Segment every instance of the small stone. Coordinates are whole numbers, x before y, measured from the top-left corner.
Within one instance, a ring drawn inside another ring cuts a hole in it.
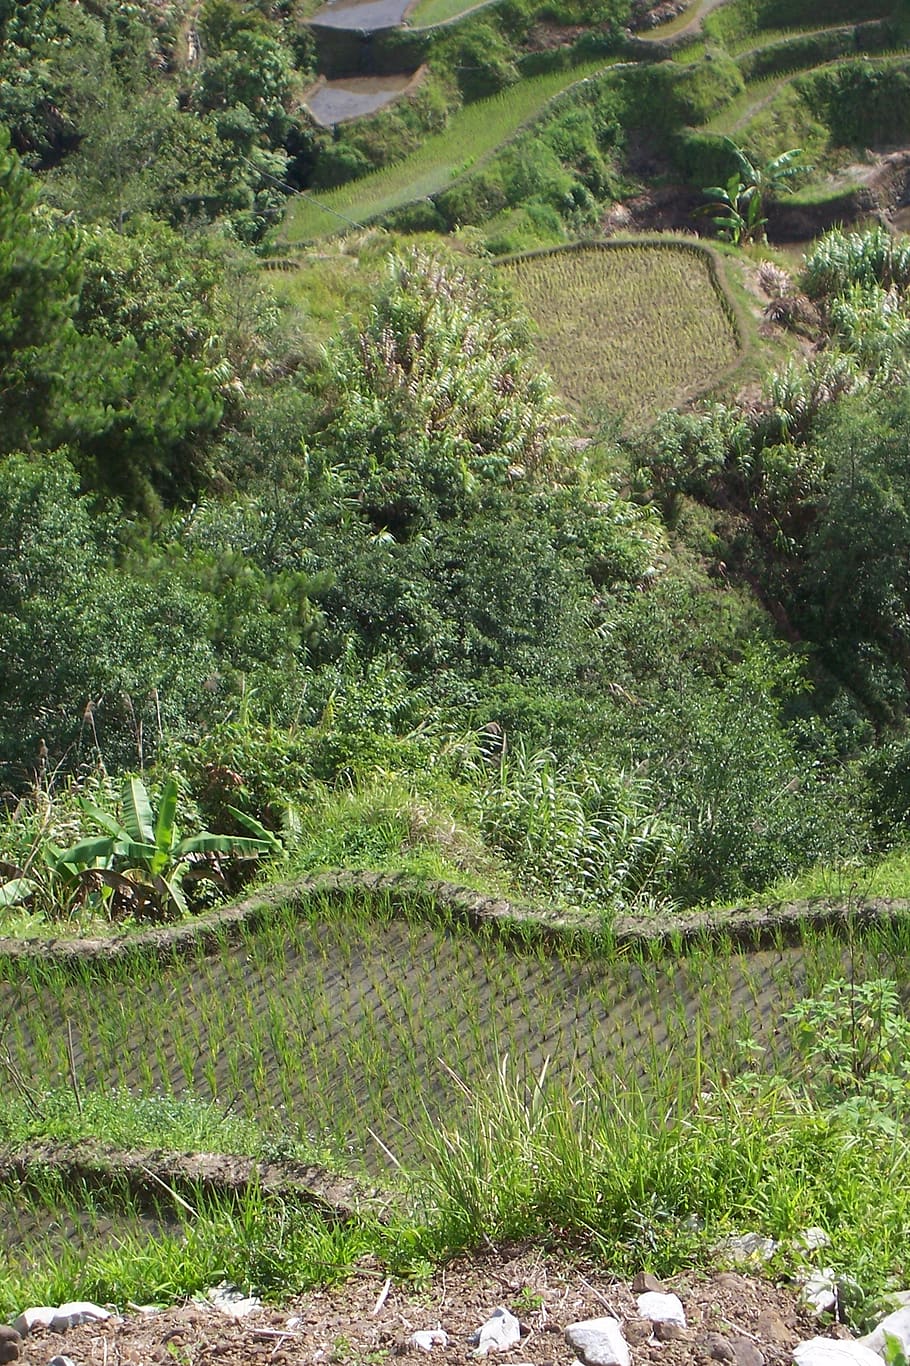
[[[5,1325],[0,1325],[0,1366],[16,1361],[19,1357],[22,1338],[15,1328]]]
[[[676,1294],[650,1291],[639,1295],[637,1301],[639,1314],[655,1324],[669,1324],[681,1329],[686,1328],[686,1318],[682,1303]]]
[[[419,1330],[414,1332],[409,1340],[409,1346],[430,1353],[434,1347],[438,1346],[444,1348],[448,1346],[448,1335],[442,1328],[431,1330]]]
[[[759,1315],[755,1323],[755,1329],[758,1335],[771,1344],[783,1346],[787,1345],[792,1341],[794,1334],[787,1326],[777,1311],[772,1309],[765,1309]]]
[[[800,1293],[800,1303],[816,1316],[834,1310],[837,1304],[837,1285],[834,1271],[830,1267],[809,1273],[803,1278]]]
[[[724,1239],[716,1245],[716,1250],[729,1257],[735,1262],[767,1261],[773,1256],[778,1246],[774,1240],[754,1232],[741,1235],[733,1235]]]
[[[732,1345],[737,1366],[765,1366],[765,1357],[756,1345],[744,1337],[737,1336],[732,1339]]]
[[[56,1355],[48,1362],[47,1366],[75,1366],[74,1362],[69,1356],[63,1355]]]
[[[840,1340],[824,1337],[818,1337],[799,1343],[794,1350],[793,1356],[796,1366],[882,1366],[882,1358],[870,1349],[856,1341]]]
[[[733,1362],[736,1357],[732,1346],[727,1338],[721,1334],[711,1332],[700,1339],[698,1344],[703,1354],[714,1361],[725,1363]]]
[[[586,1366],[630,1366],[630,1351],[618,1320],[612,1317],[603,1317],[574,1323],[568,1326],[565,1331],[566,1340]]]
[[[57,1312],[56,1308],[45,1306],[28,1308],[18,1315],[12,1322],[12,1327],[21,1337],[25,1337],[36,1328],[48,1328]]]
[[[797,1247],[807,1252],[815,1251],[828,1246],[832,1240],[826,1231],[818,1227],[810,1227],[797,1236],[795,1243]]]
[[[236,1287],[224,1284],[209,1290],[206,1297],[209,1303],[220,1312],[231,1318],[238,1320],[249,1316],[262,1308],[261,1300],[253,1296],[245,1296]]]
[[[897,1339],[901,1344],[905,1356],[910,1357],[910,1305],[896,1310],[882,1319],[872,1332],[857,1340],[879,1355],[883,1355],[885,1346],[885,1335],[887,1334]]]
[[[650,1273],[641,1271],[635,1277],[632,1283],[632,1293],[641,1294],[649,1292],[658,1293],[662,1293],[663,1287],[659,1279]]]
[[[520,1342],[521,1333],[519,1320],[504,1306],[499,1306],[482,1327],[475,1331],[470,1340],[475,1349],[474,1356],[485,1356],[492,1352],[503,1352]]]
[[[750,1291],[750,1283],[741,1275],[735,1272],[725,1271],[719,1273],[715,1279],[715,1283],[718,1287],[732,1292],[740,1296],[746,1296]]]
[[[64,1332],[71,1328],[88,1322],[103,1321],[111,1317],[109,1311],[91,1302],[67,1302],[60,1306],[56,1311],[49,1326],[53,1331]]]
[[[669,1342],[686,1336],[686,1330],[677,1323],[670,1321],[660,1320],[653,1322],[653,1335],[656,1340],[660,1342]]]
[[[624,1317],[623,1324],[623,1332],[628,1344],[637,1345],[644,1343],[651,1337],[652,1331],[651,1323],[646,1319],[636,1316]]]

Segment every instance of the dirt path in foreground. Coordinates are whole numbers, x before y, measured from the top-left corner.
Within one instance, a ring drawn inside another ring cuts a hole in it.
[[[364,1261],[344,1287],[307,1293],[280,1309],[261,1309],[238,1321],[207,1305],[192,1304],[158,1312],[135,1313],[56,1334],[37,1331],[21,1343],[21,1366],[45,1366],[56,1354],[65,1354],[78,1366],[138,1366],[142,1363],[177,1362],[185,1366],[247,1366],[251,1363],[307,1363],[311,1366],[377,1366],[398,1357],[414,1365],[460,1366],[473,1355],[469,1337],[500,1304],[514,1312],[522,1324],[522,1341],[502,1359],[517,1366],[570,1366],[576,1356],[564,1338],[564,1327],[579,1320],[610,1315],[619,1318],[631,1350],[632,1366],[708,1366],[713,1361],[739,1366],[791,1366],[794,1344],[819,1332],[818,1324],[799,1309],[793,1290],[729,1271],[706,1278],[687,1273],[661,1285],[681,1298],[689,1326],[671,1340],[657,1340],[649,1323],[638,1316],[635,1294],[627,1283],[526,1250],[516,1255],[500,1255],[450,1264],[419,1290],[389,1286],[380,1270]],[[412,1332],[442,1327],[449,1343],[426,1352],[409,1345]]]

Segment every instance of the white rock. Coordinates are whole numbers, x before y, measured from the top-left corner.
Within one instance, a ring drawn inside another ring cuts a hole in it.
[[[50,1323],[50,1328],[55,1331],[64,1332],[73,1327],[90,1322],[107,1320],[110,1316],[109,1311],[91,1302],[67,1302],[59,1307]]]
[[[431,1330],[419,1330],[414,1332],[409,1341],[410,1346],[430,1353],[434,1347],[438,1346],[444,1348],[448,1346],[448,1335],[442,1328]]]
[[[45,1306],[28,1308],[12,1320],[11,1326],[23,1337],[27,1336],[34,1328],[49,1328],[54,1317],[58,1312],[56,1308]]]
[[[857,1340],[879,1355],[884,1355],[885,1335],[888,1334],[900,1341],[905,1355],[910,1357],[910,1304],[894,1311],[883,1319],[872,1332]]]
[[[677,1294],[661,1292],[644,1292],[637,1297],[638,1312],[641,1317],[649,1320],[653,1323],[664,1323],[671,1324],[683,1329],[687,1326],[684,1308]]]
[[[858,1341],[840,1340],[823,1337],[817,1337],[801,1343],[794,1350],[794,1360],[797,1366],[882,1366],[882,1358]]]
[[[755,1260],[768,1261],[774,1254],[779,1246],[775,1240],[755,1232],[729,1236],[716,1245],[716,1250],[728,1256],[735,1262],[749,1262]]]
[[[475,1356],[484,1356],[492,1352],[505,1351],[520,1342],[520,1325],[518,1319],[505,1307],[499,1306],[483,1326],[472,1335],[471,1341],[475,1348]]]
[[[811,1252],[829,1246],[831,1241],[830,1236],[822,1229],[818,1227],[811,1227],[802,1231],[794,1240],[797,1247],[807,1252]]]
[[[261,1309],[262,1303],[258,1298],[245,1296],[235,1287],[226,1284],[222,1284],[209,1290],[206,1296],[207,1301],[220,1312],[227,1316],[238,1320],[247,1317]]]
[[[799,1300],[801,1304],[816,1315],[835,1310],[837,1303],[837,1284],[834,1271],[829,1267],[808,1274],[802,1279]]]
[[[630,1366],[630,1352],[619,1321],[611,1316],[573,1323],[565,1329],[566,1340],[586,1366]]]

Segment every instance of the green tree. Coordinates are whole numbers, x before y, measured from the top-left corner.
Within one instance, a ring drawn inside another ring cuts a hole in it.
[[[566,467],[566,423],[547,378],[533,366],[527,327],[497,290],[469,267],[415,253],[390,259],[389,278],[361,331],[350,331],[329,349],[322,387],[327,416],[322,431],[312,440],[312,457],[338,466],[345,484],[373,526],[406,538],[427,518],[451,518],[479,505],[486,489],[505,488]]]
[[[70,319],[78,294],[81,272],[77,235],[69,228],[55,222],[38,208],[38,186],[10,148],[7,131],[0,129],[0,428],[0,449],[10,449],[41,432],[57,381],[55,349]]]

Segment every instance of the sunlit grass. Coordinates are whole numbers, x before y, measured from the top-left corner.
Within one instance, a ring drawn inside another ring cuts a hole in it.
[[[443,23],[489,3],[494,3],[494,0],[461,0],[417,0],[417,2],[407,13],[408,24],[412,27],[425,27]]]
[[[819,898],[850,904],[873,898],[910,900],[910,849],[900,848],[892,851],[876,863],[846,862],[833,866],[825,866],[809,869],[795,878],[781,880],[740,904],[759,906]],[[721,903],[726,907],[734,903]]]

